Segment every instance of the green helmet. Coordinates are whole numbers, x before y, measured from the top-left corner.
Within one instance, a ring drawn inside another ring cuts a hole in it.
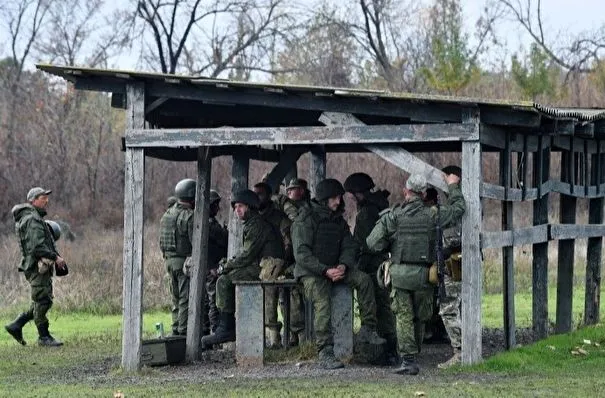
[[[61,235],[61,229],[60,225],[56,222],[51,220],[47,220],[44,222],[46,222],[52,233],[54,240],[57,241],[60,239]]]
[[[195,199],[196,189],[196,181],[192,179],[183,179],[176,184],[175,189],[175,196],[181,200],[192,201]]]
[[[338,180],[329,178],[323,180],[317,185],[315,195],[315,199],[321,202],[329,198],[342,195],[346,192],[345,191],[342,185]]]
[[[209,200],[210,200],[210,204],[212,204],[216,202],[221,200],[222,198],[219,193],[215,190],[214,189],[210,189]]]
[[[345,191],[353,193],[358,193],[368,191],[375,187],[375,185],[371,177],[365,173],[359,172],[349,175],[344,183],[344,187]]]
[[[242,203],[254,209],[258,209],[260,202],[258,197],[256,193],[249,189],[245,189],[238,192],[234,194],[231,202],[231,206],[234,207],[236,203]]]

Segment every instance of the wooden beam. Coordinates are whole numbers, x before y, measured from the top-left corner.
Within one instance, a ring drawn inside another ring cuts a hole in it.
[[[249,169],[249,159],[244,152],[238,152],[233,155],[232,171],[231,190],[232,197],[237,192],[241,190],[248,189]],[[243,248],[243,225],[237,218],[232,210],[229,211],[229,221],[228,254],[228,258],[231,258],[240,253]]]
[[[514,348],[516,344],[515,309],[514,298],[515,294],[514,279],[514,251],[512,246],[502,247],[503,287],[503,318],[505,341],[505,345],[506,349]],[[507,144],[504,149],[500,153],[500,183],[505,189],[505,196],[508,196],[508,190],[512,183],[511,153],[509,144],[510,133],[506,132]],[[502,231],[508,231],[513,230],[513,221],[514,217],[513,206],[513,202],[507,201],[501,202],[501,213]]]
[[[208,268],[209,212],[212,156],[209,148],[198,148],[197,174],[196,195],[194,213],[194,232],[192,246],[192,266],[190,270],[190,284],[187,331],[186,350],[188,360],[193,361],[199,359],[201,354],[200,345],[203,325],[209,309],[205,308],[206,284],[206,279]]]
[[[170,129],[131,129],[127,131],[125,140],[128,147],[186,147],[240,145],[300,145],[369,143],[441,142],[471,140],[478,139],[478,132],[467,125],[457,124],[409,124],[407,125],[389,125],[337,126],[317,127],[313,126],[301,127],[278,127],[228,128]]]
[[[575,247],[575,239],[572,237],[568,239],[560,239],[558,243],[557,287],[556,318],[555,333],[567,333],[571,331],[572,325],[573,276]],[[560,200],[560,222],[564,224],[575,224],[576,216],[576,198],[568,195],[561,195]],[[562,153],[561,166],[561,180],[565,181],[575,174],[574,165],[574,153],[566,151]]]
[[[545,338],[548,334],[548,242],[535,243],[532,247],[532,316],[533,328],[536,338]],[[550,158],[550,147],[543,147],[538,150],[533,160],[533,185],[538,186],[549,180]],[[548,195],[543,195],[542,197],[533,201],[533,224],[536,226],[548,224]]]
[[[584,323],[587,325],[593,325],[598,323],[600,319],[600,295],[602,253],[603,233],[589,238],[587,244],[586,283],[584,313]],[[601,197],[589,200],[589,218],[588,222],[600,227],[604,220],[604,199]],[[601,184],[604,180],[605,174],[603,169],[605,166],[605,159],[603,159],[603,154],[599,153],[592,156],[591,163],[591,184]]]
[[[127,148],[125,153],[124,218],[123,276],[123,311],[122,334],[122,368],[126,371],[135,371],[139,369],[141,364],[142,336],[142,301],[143,279],[143,246],[144,226],[143,219],[144,197],[144,148]],[[144,120],[145,89],[142,83],[128,84],[127,91],[127,106],[126,121],[128,128],[144,128]]]
[[[286,176],[289,173],[296,168],[297,161],[304,153],[308,151],[307,147],[294,146],[296,147],[288,147],[280,153],[280,160],[269,173],[267,177],[267,182],[274,190],[278,185]]]
[[[481,164],[481,145],[478,140],[473,142],[462,142],[462,189],[466,204],[466,211],[462,219],[462,253],[464,253],[465,271],[462,280],[462,306],[461,310],[462,324],[462,363],[467,364],[479,363],[482,358],[481,298],[482,294],[482,263],[480,247],[480,237],[482,221],[482,205],[479,193],[479,184],[482,179]],[[479,132],[479,115],[473,115],[470,110],[463,116],[463,120]]]
[[[550,224],[550,240],[559,240],[582,239],[597,237],[601,237],[605,235],[605,225],[592,224],[584,225],[560,224]]]
[[[425,176],[429,184],[446,192],[449,190],[446,182],[444,173],[440,170],[425,162],[404,149],[399,147],[392,147],[385,145],[365,145],[366,149],[372,152],[396,166],[411,174],[420,174]],[[352,115],[348,114],[342,114],[331,112],[324,112],[318,120],[327,126],[361,126],[365,124]]]
[[[549,241],[549,224],[544,224],[535,226],[511,230],[492,232],[481,232],[481,249],[508,247],[540,243],[544,243]]]
[[[313,196],[315,196],[317,184],[321,181],[326,178],[326,154],[324,146],[316,146],[311,149],[310,175],[309,188]]]

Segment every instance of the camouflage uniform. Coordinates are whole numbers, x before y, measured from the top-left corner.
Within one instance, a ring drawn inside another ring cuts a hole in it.
[[[178,202],[165,212],[160,221],[160,246],[163,255],[165,266],[170,278],[170,289],[172,300],[172,334],[177,335],[186,335],[187,329],[188,313],[189,285],[190,281],[183,268],[186,258],[191,256],[192,250],[193,218],[194,211],[190,203]]]
[[[40,338],[39,342],[43,345],[61,345],[62,343],[55,341],[56,344],[43,344],[43,340],[50,338],[54,341],[48,332],[49,324],[47,314],[53,303],[52,277],[54,269],[54,261],[59,255],[56,248],[52,232],[43,217],[47,214],[45,210],[27,203],[12,207],[12,212],[15,222],[15,230],[19,240],[22,257],[18,270],[23,273],[31,288],[31,298],[32,302],[28,311],[21,314],[13,323],[5,327],[21,344],[25,345],[25,341],[21,338],[17,338],[9,329],[15,325],[21,335],[21,328],[32,319],[36,325]],[[43,271],[39,266],[39,262],[43,259],[52,260],[52,264],[46,266]]]
[[[206,290],[207,294],[205,299],[206,307],[208,311],[208,321],[205,327],[206,331],[210,331],[214,332],[218,324],[218,309],[216,303],[216,283],[218,278],[217,274],[209,271],[219,269],[218,268],[220,260],[227,257],[228,241],[228,233],[227,228],[219,223],[216,217],[210,217],[209,222],[208,257],[208,271],[206,282]]]
[[[367,238],[367,245],[372,250],[380,252],[387,250],[391,250],[391,277],[393,288],[391,294],[393,312],[396,314],[398,346],[404,357],[404,363],[400,373],[417,374],[419,370],[414,360],[420,350],[425,322],[429,320],[433,311],[433,286],[428,281],[428,267],[433,263],[435,254],[435,226],[438,216],[436,207],[426,207],[419,196],[414,196],[403,207],[399,206],[384,211],[375,227]],[[450,184],[448,205],[440,206],[439,219],[442,228],[458,223],[465,210],[464,199],[458,184]],[[411,176],[406,185],[413,192],[420,192],[426,189],[426,181],[422,184],[409,181],[415,176]],[[408,372],[407,364],[413,364],[416,372]]]

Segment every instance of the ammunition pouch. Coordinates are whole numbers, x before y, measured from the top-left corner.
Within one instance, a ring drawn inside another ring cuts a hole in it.
[[[380,264],[376,273],[377,282],[378,286],[382,289],[389,290],[391,289],[391,276],[390,269],[392,265],[392,262],[389,258]]]
[[[439,273],[438,265],[437,263],[433,263],[429,268],[428,278],[429,282],[430,283],[436,286],[439,284],[439,277],[438,273]]]
[[[424,264],[420,263],[418,264],[393,264],[390,268],[391,281],[394,288],[412,291],[422,290],[430,286],[429,283],[429,264]]]
[[[462,280],[462,267],[461,269],[462,261],[462,256],[460,252],[456,252],[451,254],[451,255],[445,262],[446,267],[448,273],[452,279],[454,281],[458,282]]]

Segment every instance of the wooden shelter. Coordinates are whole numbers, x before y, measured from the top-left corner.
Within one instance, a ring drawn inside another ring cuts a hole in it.
[[[198,357],[202,295],[206,269],[208,203],[212,156],[233,155],[232,191],[247,187],[249,159],[258,159],[277,163],[269,175],[269,183],[280,181],[293,170],[298,158],[305,152],[311,152],[311,191],[326,174],[326,154],[333,152],[371,152],[409,172],[424,172],[435,186],[444,188],[441,172],[414,156],[414,152],[461,152],[463,173],[462,188],[468,206],[462,222],[462,249],[464,253],[462,351],[463,362],[467,364],[481,361],[482,248],[502,248],[505,340],[508,348],[515,345],[513,250],[515,246],[531,244],[533,248],[533,330],[540,338],[548,334],[547,290],[548,241],[558,240],[559,249],[556,322],[556,332],[570,331],[572,324],[572,288],[575,239],[588,238],[586,275],[585,324],[598,322],[600,299],[600,276],[605,188],[605,114],[602,110],[550,108],[529,102],[511,102],[322,87],[264,84],[138,72],[38,65],[39,69],[72,82],[77,89],[111,92],[112,105],[127,110],[127,122],[124,141],[125,155],[123,329],[122,365],[127,371],[140,367],[142,320],[143,242],[143,199],[146,156],[178,161],[197,161],[198,167],[195,227],[187,349],[189,359]],[[498,231],[482,231],[482,197],[501,201],[503,227]],[[486,183],[482,177],[482,152],[499,152],[500,166],[500,184]],[[518,201],[531,201],[533,205],[533,227],[514,228],[513,206]],[[576,198],[589,198],[589,225],[576,225]],[[560,224],[548,223],[549,195],[553,192],[560,194]],[[518,181],[513,181],[512,163],[524,171]],[[561,164],[553,165],[552,152],[561,152]],[[237,251],[236,239],[230,239],[230,252]],[[237,224],[232,222],[231,237],[237,236]],[[561,172],[558,176],[548,175],[554,166]]]

